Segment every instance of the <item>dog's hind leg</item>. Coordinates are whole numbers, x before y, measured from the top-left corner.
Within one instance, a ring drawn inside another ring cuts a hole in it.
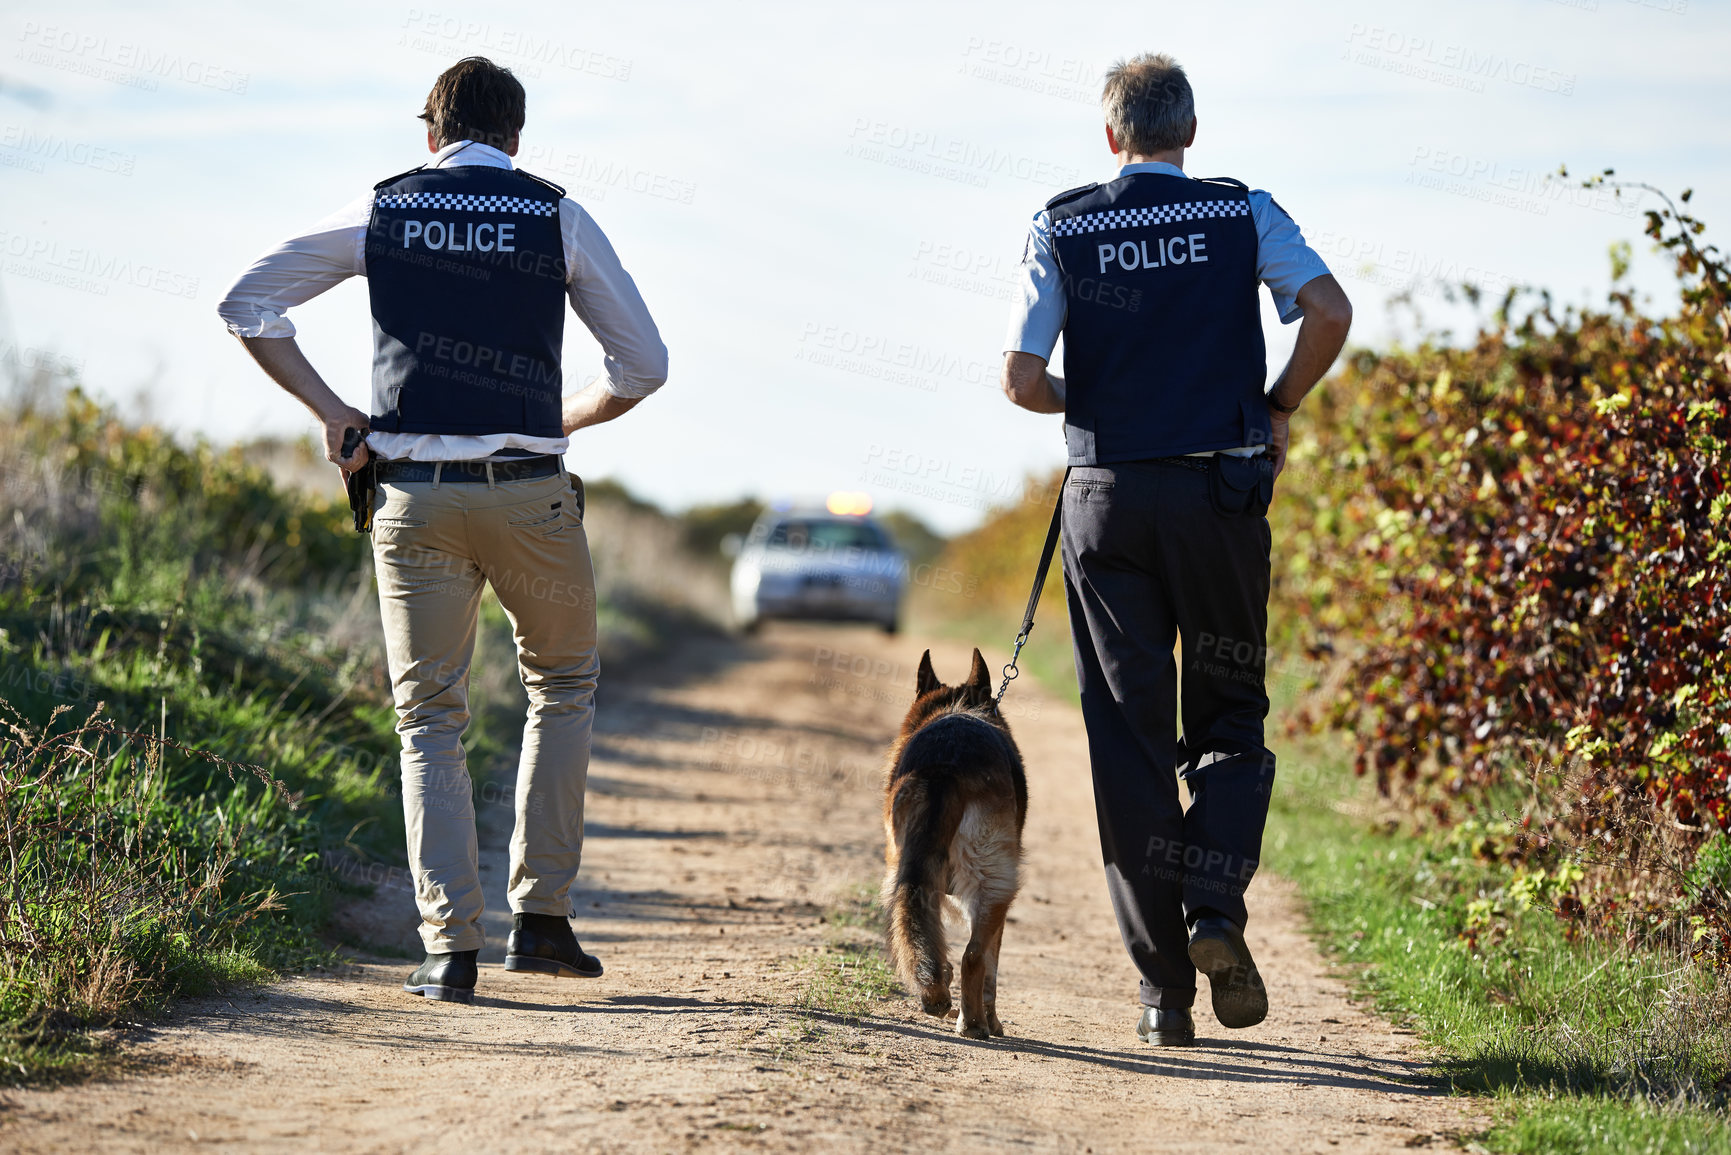
[[[957,1021],[957,1033],[968,1038],[985,1039],[995,1032],[991,1028],[996,1016],[989,1016],[986,992],[987,974],[995,971],[996,953],[995,945],[1000,940],[1009,905],[1009,900],[989,901],[983,895],[975,900],[969,941],[963,955],[961,981],[961,1012]],[[995,999],[995,972],[992,976],[992,994]]]
[[[996,1011],[997,976],[1004,921],[1000,918],[996,932],[987,946],[983,984],[983,1000],[987,1029],[992,1036],[1003,1036],[1005,1032]]]

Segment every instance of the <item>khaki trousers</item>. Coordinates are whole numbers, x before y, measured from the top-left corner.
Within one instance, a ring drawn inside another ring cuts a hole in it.
[[[375,500],[372,539],[389,668],[402,748],[402,787],[408,850],[425,947],[430,954],[479,949],[483,944],[474,797],[461,740],[469,721],[467,686],[483,583],[490,583],[512,624],[529,704],[514,795],[515,825],[510,847],[508,899],[512,912],[568,916],[568,893],[580,866],[585,792],[598,674],[595,585],[578,499],[566,474],[526,481],[381,483]]]

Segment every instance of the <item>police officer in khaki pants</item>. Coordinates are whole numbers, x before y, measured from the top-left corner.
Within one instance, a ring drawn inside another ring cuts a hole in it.
[[[476,983],[482,900],[472,790],[460,741],[468,722],[467,684],[483,584],[490,581],[512,624],[529,705],[518,772],[508,886],[512,923],[506,970],[579,977],[599,977],[602,964],[582,949],[571,928],[568,892],[579,869],[586,779],[598,672],[594,581],[582,518],[581,483],[565,473],[563,458],[571,433],[621,416],[664,383],[667,352],[637,288],[596,223],[557,187],[512,167],[525,117],[525,91],[509,70],[471,56],[438,77],[423,110],[431,162],[394,178],[259,258],[230,288],[218,311],[268,376],[309,407],[322,426],[327,458],[351,473],[371,464],[377,488],[371,509],[373,548],[399,732],[408,848],[426,955],[403,989],[424,997],[469,1003]],[[357,273],[366,277],[375,329],[371,415],[342,402],[306,360],[283,313]],[[606,374],[581,392],[562,390],[561,351],[566,302],[604,348]],[[367,431],[363,446],[343,447],[349,429]]]

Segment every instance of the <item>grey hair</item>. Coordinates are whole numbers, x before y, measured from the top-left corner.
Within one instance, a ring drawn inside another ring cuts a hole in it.
[[[1106,74],[1102,99],[1106,122],[1111,129],[1121,151],[1143,156],[1185,147],[1195,114],[1193,92],[1181,65],[1167,54],[1143,54],[1115,63]]]

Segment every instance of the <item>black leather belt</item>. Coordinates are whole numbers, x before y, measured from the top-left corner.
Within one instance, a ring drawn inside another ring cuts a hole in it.
[[[379,460],[375,462],[376,482],[384,483],[432,482],[436,478],[441,483],[475,483],[523,481],[560,474],[561,459],[554,455],[541,455],[507,460],[426,462],[402,460]]]

